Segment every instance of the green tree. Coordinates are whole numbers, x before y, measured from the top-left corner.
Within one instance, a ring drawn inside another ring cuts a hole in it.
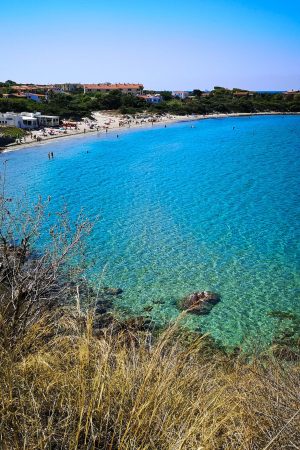
[[[202,95],[202,91],[199,89],[195,89],[192,91],[192,95],[197,97],[201,97]]]
[[[172,99],[172,95],[171,91],[161,91],[160,94],[163,100],[166,101],[170,100]]]

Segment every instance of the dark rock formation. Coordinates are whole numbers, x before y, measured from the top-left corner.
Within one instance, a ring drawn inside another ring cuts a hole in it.
[[[123,293],[123,290],[120,288],[104,287],[103,289],[103,293],[109,295],[115,296],[119,295]]]
[[[113,297],[122,294],[123,290],[121,288],[103,287],[97,294],[97,299],[95,307],[95,317],[94,328],[98,329],[99,328],[103,328],[111,325],[115,322],[113,311],[113,306],[114,302]]]
[[[195,292],[183,298],[179,306],[184,310],[186,310],[190,313],[198,315],[204,314],[208,314],[211,310],[220,300],[220,295],[216,293],[209,291],[198,291],[200,292]]]

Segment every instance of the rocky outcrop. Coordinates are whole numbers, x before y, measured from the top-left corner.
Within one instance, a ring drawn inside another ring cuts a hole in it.
[[[180,305],[181,309],[185,310],[189,313],[200,315],[209,313],[215,304],[216,305],[220,300],[220,295],[216,293],[209,291],[199,291],[191,294],[185,297],[181,300]]]

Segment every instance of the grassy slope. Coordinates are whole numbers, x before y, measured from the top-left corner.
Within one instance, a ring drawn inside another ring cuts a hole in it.
[[[299,415],[300,369],[296,364],[288,365],[271,356],[247,362],[240,357],[235,359],[217,351],[212,352],[205,338],[196,338],[187,345],[183,345],[176,326],[168,330],[153,344],[151,334],[128,329],[116,332],[111,328],[95,333],[92,326],[93,318],[70,311],[58,310],[47,314],[26,330],[25,334],[10,346],[5,336],[5,331],[2,326],[0,349],[0,446],[2,450],[23,449],[136,449],[170,450],[189,449],[295,449],[300,442]]]

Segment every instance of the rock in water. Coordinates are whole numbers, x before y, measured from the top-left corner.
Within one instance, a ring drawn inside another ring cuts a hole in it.
[[[181,304],[181,308],[188,311],[190,313],[198,315],[204,314],[208,314],[211,310],[220,300],[220,295],[216,293],[209,291],[198,291],[200,292],[195,292],[182,299]]]
[[[119,295],[123,293],[123,290],[120,288],[114,288],[108,287],[104,287],[103,290],[104,293],[108,295],[112,295],[115,296]]]

